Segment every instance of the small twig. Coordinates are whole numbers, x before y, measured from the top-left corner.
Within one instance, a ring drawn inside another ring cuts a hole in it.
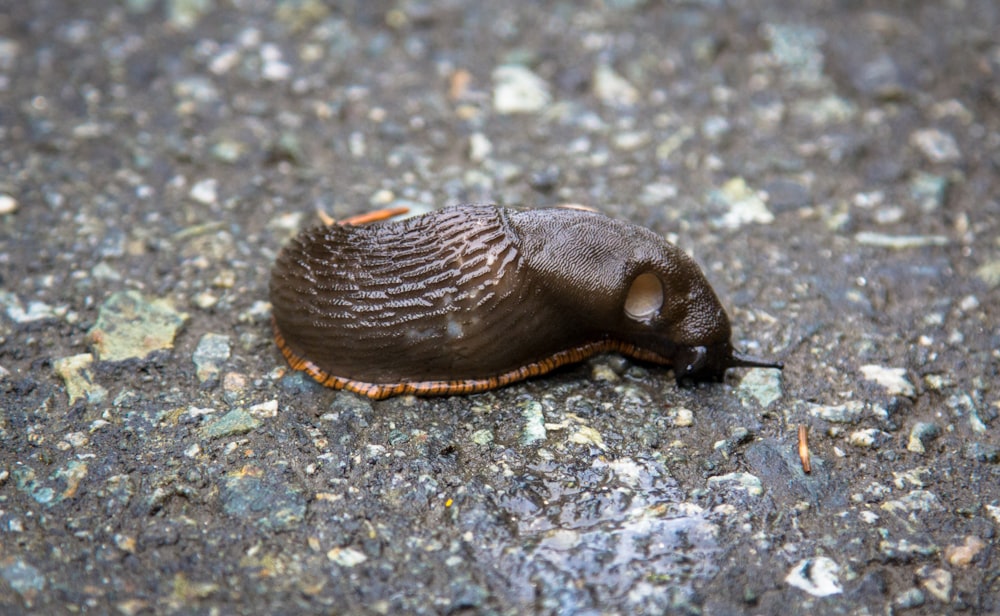
[[[337,221],[322,210],[317,210],[317,214],[324,225],[331,226],[335,224],[356,226],[384,220],[405,214],[409,212],[409,207],[405,206],[397,206],[364,213],[353,216]]]
[[[808,430],[806,425],[800,424],[798,428],[798,451],[804,473],[809,474],[811,471],[811,467],[810,454],[808,442]]]

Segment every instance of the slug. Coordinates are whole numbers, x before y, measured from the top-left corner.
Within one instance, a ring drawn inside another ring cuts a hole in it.
[[[304,230],[281,250],[271,275],[270,294],[275,342],[293,369],[302,370],[326,386],[380,399],[399,394],[434,395],[465,394],[501,387],[601,353],[616,352],[646,362],[671,366],[679,383],[695,380],[720,380],[729,367],[784,367],[781,363],[752,358],[732,349],[730,323],[721,303],[697,265],[684,252],[647,229],[580,208],[520,210],[488,205],[459,205],[408,219],[361,225],[355,219]]]

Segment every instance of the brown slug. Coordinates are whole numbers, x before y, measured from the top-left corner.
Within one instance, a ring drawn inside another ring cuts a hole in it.
[[[781,363],[747,357],[732,349],[730,322],[718,298],[692,258],[651,231],[592,211],[566,208],[520,210],[488,205],[459,205],[404,220],[365,225],[351,224],[370,217],[304,230],[280,251],[269,283],[275,341],[290,365],[329,387],[348,390],[377,399],[400,394],[441,395],[478,392],[503,386],[603,352],[617,352],[643,361],[672,366],[678,382],[708,379],[719,380],[728,367],[782,367]]]

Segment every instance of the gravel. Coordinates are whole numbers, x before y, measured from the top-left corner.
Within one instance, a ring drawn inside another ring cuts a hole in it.
[[[0,613],[229,613],[908,614],[1000,613],[997,536],[1000,519],[1000,200],[1000,12],[990,0],[898,6],[773,0],[748,6],[715,2],[459,3],[451,0],[219,2],[208,0],[11,2],[0,21]],[[696,257],[731,315],[738,349],[785,362],[785,370],[733,370],[722,383],[677,389],[670,371],[609,355],[495,392],[455,398],[370,400],[326,389],[287,367],[271,340],[266,280],[278,250],[298,228],[380,207],[406,205],[417,211],[470,201],[533,207],[576,202],[649,227]],[[799,459],[799,428],[809,435],[810,473]]]

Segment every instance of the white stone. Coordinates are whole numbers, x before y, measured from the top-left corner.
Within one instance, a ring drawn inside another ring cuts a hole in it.
[[[859,367],[866,380],[872,381],[882,386],[890,395],[901,395],[907,397],[913,397],[915,394],[915,389],[913,385],[906,376],[906,372],[905,368],[895,368],[870,364]]]
[[[10,214],[16,211],[19,205],[17,200],[12,196],[5,194],[0,194],[0,215]]]
[[[708,488],[729,486],[746,491],[749,496],[759,496],[763,494],[763,488],[761,480],[757,477],[749,473],[739,472],[735,472],[719,476],[713,476],[708,479]]]
[[[620,75],[611,67],[605,64],[601,64],[595,69],[593,77],[593,87],[594,93],[604,104],[619,106],[631,106],[638,102],[640,96],[638,91],[630,82]]]
[[[193,200],[204,205],[211,205],[216,203],[218,198],[217,192],[218,184],[217,180],[213,178],[209,178],[198,182],[190,189],[189,195]]]
[[[792,568],[785,579],[788,584],[817,597],[824,597],[844,592],[837,576],[841,566],[828,557],[817,557],[802,560]]]
[[[476,132],[471,135],[469,139],[469,157],[472,162],[481,162],[487,159],[493,151],[493,146],[490,140],[481,132]]]
[[[494,110],[499,114],[531,113],[539,111],[546,107],[551,99],[549,83],[526,67],[515,65],[503,65],[494,70],[492,76],[494,84],[493,102]]]

